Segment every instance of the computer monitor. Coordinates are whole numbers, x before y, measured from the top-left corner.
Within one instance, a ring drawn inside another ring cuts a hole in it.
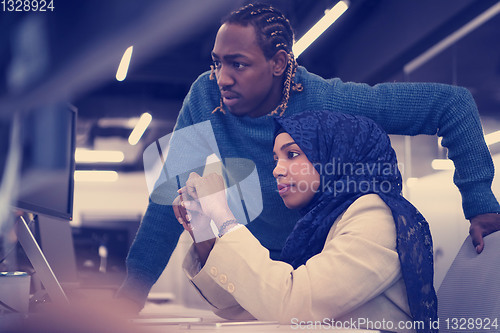
[[[23,117],[21,128],[22,144],[22,161],[17,190],[18,194],[15,206],[26,211],[48,215],[68,220],[72,219],[73,206],[74,178],[75,161],[74,163],[75,142],[76,109],[67,103],[54,106],[45,107],[26,113]]]
[[[20,221],[16,225],[16,233],[19,241],[38,276],[51,300],[54,304],[63,305],[69,304],[69,301],[58,279],[57,279],[51,266],[48,262],[45,255],[40,248],[32,233],[23,217],[20,217]]]
[[[79,281],[76,262],[76,256],[72,233],[72,229],[69,223],[63,219],[42,214],[37,214],[34,226],[34,232],[35,238],[58,280],[64,289],[74,289],[79,287]]]
[[[58,104],[53,106],[43,107],[22,114],[20,125],[21,139],[21,161],[17,184],[17,195],[14,201],[14,205],[21,210],[34,213],[37,224],[38,243],[27,223],[22,219],[16,224],[16,230],[19,241],[52,302],[60,304],[67,304],[68,300],[59,280],[54,273],[56,273],[65,280],[76,283],[76,267],[71,239],[71,233],[68,221],[72,218],[73,206],[74,176],[75,163],[74,159],[76,128],[76,108],[66,104]],[[59,252],[63,252],[68,256],[61,256]],[[62,269],[63,265],[69,269]]]

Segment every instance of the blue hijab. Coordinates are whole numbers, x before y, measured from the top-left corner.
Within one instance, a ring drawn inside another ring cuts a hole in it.
[[[417,209],[402,196],[402,179],[397,164],[397,159],[387,134],[370,119],[329,111],[307,111],[295,115],[276,118],[279,127],[291,136],[320,174],[321,182],[320,188],[308,205],[300,211],[302,216],[287,239],[281,254],[281,259],[296,268],[306,263],[309,258],[321,252],[329,232],[335,220],[359,197],[371,193],[378,194],[391,210],[396,226],[396,248],[399,256],[403,278],[405,282],[410,310],[414,321],[423,321],[426,326],[421,332],[431,332],[428,320],[437,321],[437,299],[433,284],[433,256],[431,236],[427,222]]]

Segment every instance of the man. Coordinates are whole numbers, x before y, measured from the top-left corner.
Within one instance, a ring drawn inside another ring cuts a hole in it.
[[[286,238],[291,231],[298,216],[295,212],[287,210],[276,192],[276,185],[272,177],[273,164],[271,151],[274,128],[272,117],[292,114],[308,109],[339,111],[371,117],[389,133],[410,135],[439,133],[449,150],[449,156],[456,164],[455,183],[461,191],[465,216],[472,221],[470,231],[478,253],[484,248],[483,236],[500,229],[500,207],[491,190],[491,184],[494,174],[492,160],[484,141],[476,105],[467,89],[442,84],[404,83],[392,83],[380,84],[373,87],[363,84],[344,83],[339,79],[325,80],[297,66],[292,52],[293,32],[288,20],[278,11],[266,5],[248,5],[233,13],[225,19],[217,34],[212,54],[214,64],[211,74],[205,72],[194,82],[185,100],[177,120],[175,131],[210,119],[222,158],[234,157],[250,159],[256,164],[262,189],[263,210],[259,217],[246,226],[270,252],[272,258],[277,259]],[[127,260],[127,278],[118,295],[133,300],[139,309],[143,306],[148,293],[166,265],[183,229],[175,218],[171,206],[151,200]]]

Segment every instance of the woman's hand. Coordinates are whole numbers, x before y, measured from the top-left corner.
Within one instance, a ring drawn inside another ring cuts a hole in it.
[[[179,222],[189,233],[194,242],[194,247],[202,266],[204,265],[215,243],[215,236],[211,228],[210,223],[211,219],[207,216],[201,213],[201,207],[191,198],[189,202],[193,202],[193,205],[191,205],[194,209],[191,211],[187,210],[183,197],[187,196],[186,188],[183,188],[179,190],[180,195],[174,200],[173,205],[174,213]]]
[[[225,187],[223,179],[220,175],[213,173],[203,177],[193,172],[190,175],[186,184],[186,191],[189,197],[193,198],[198,202],[203,214],[211,218],[219,228],[225,221],[235,219],[228,205],[225,192]],[[188,201],[184,200],[187,209],[190,210],[193,204],[193,209],[197,209],[196,204],[192,201]]]
[[[184,229],[188,231],[195,243],[197,243],[215,238],[215,235],[212,230],[210,224],[211,218],[203,214],[198,202],[192,198],[188,198],[185,187],[179,190],[180,195],[174,200],[173,205],[174,213],[179,223],[183,225]],[[186,203],[189,203],[189,209],[186,208]],[[185,197],[187,201],[184,200]]]

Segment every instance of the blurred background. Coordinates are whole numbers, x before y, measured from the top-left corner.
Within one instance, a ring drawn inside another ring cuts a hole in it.
[[[118,285],[125,274],[124,260],[147,205],[148,195],[141,154],[148,145],[171,132],[183,100],[191,83],[212,64],[210,54],[221,17],[248,2],[241,0],[145,0],[69,1],[53,0],[53,10],[24,12],[9,11],[4,5],[0,14],[0,122],[2,139],[0,164],[5,165],[9,142],[9,125],[15,113],[63,103],[77,112],[75,131],[76,162],[72,218],[70,223],[77,278],[80,283]],[[491,0],[350,0],[347,11],[298,57],[298,64],[325,78],[339,77],[344,81],[364,82],[373,85],[381,82],[406,81],[438,82],[468,87],[476,100],[485,134],[496,165],[500,165],[500,61],[500,2]],[[447,153],[436,136],[392,137],[406,182],[405,194],[429,220],[435,243],[437,287],[468,232],[468,224],[463,215],[460,195],[452,182],[453,166],[446,157]],[[276,0],[260,2],[272,3],[290,19],[298,40],[338,1],[334,0]],[[154,290],[161,292],[173,292],[173,283],[159,283]],[[128,70],[117,75],[120,62],[129,55]],[[106,151],[99,157],[88,155],[88,151]],[[494,181],[494,191],[499,198],[500,184]],[[141,132],[135,138],[130,136],[134,130]]]

